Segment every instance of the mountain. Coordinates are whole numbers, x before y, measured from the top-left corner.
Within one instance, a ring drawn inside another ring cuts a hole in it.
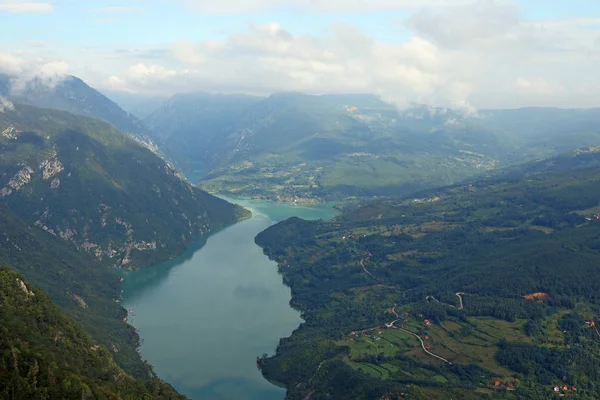
[[[186,174],[195,179],[200,176],[200,186],[212,192],[305,202],[400,194],[452,183],[502,167],[534,159],[549,157],[577,147],[596,145],[600,142],[600,110],[523,109],[519,110],[484,110],[477,113],[418,105],[401,110],[373,95],[361,94],[315,96],[298,93],[277,93],[265,98],[252,98],[203,94],[176,97],[144,121],[161,135],[154,138]]]
[[[209,144],[215,141],[219,141],[221,132],[233,121],[235,121],[247,108],[263,99],[258,97],[239,95],[216,95],[200,92],[201,93],[181,94],[175,95],[142,121],[154,132],[155,141],[161,143],[161,149],[192,177],[206,172],[210,166],[209,157]]]
[[[260,233],[255,240],[278,265],[284,281],[292,289],[292,305],[301,311],[305,323],[289,337],[281,340],[275,355],[257,360],[267,378],[287,385],[289,399],[363,398],[414,399],[534,399],[553,398],[557,393],[576,398],[597,398],[600,394],[595,383],[600,377],[597,366],[600,361],[600,335],[597,331],[600,282],[600,186],[600,152],[592,148],[525,165],[483,180],[425,191],[413,196],[383,199],[358,207],[351,207],[332,221],[304,221],[293,217]]]
[[[32,226],[19,218],[4,204],[0,204],[0,223],[2,227],[0,234],[0,264],[10,266],[28,279],[32,284],[43,289],[61,309],[67,315],[77,320],[99,343],[112,350],[117,363],[131,374],[141,378],[148,378],[152,370],[143,363],[137,351],[139,339],[134,329],[125,323],[127,312],[115,301],[120,297],[119,278],[91,255],[77,251],[73,246],[58,237],[49,234],[39,227]]]
[[[94,255],[98,261],[111,266],[134,268],[156,263],[176,256],[199,236],[207,234],[216,228],[232,223],[245,214],[244,210],[193,187],[180,179],[175,171],[156,155],[105,122],[59,111],[16,105],[14,111],[7,110],[0,114],[0,199],[18,216],[29,224],[39,226],[50,234],[61,238],[80,250]]]
[[[150,144],[149,140],[151,134],[138,118],[122,109],[115,103],[98,91],[90,87],[82,80],[73,76],[67,76],[56,84],[50,85],[40,79],[33,79],[21,84],[15,85],[15,80],[19,81],[19,77],[13,77],[6,75],[0,74],[0,96],[4,96],[16,103],[21,103],[42,108],[55,109],[69,112],[75,114],[101,119],[108,122],[121,131]]]
[[[0,267],[0,399],[29,399],[40,398],[59,399],[99,398],[139,399],[143,398],[166,399],[179,399],[184,397],[177,394],[173,388],[155,378],[149,381],[135,380],[114,363],[110,351],[95,341],[73,320],[64,316],[43,291],[32,286],[20,275],[5,267]]]
[[[103,90],[102,93],[119,105],[124,110],[141,120],[142,120],[149,116],[169,100],[169,97],[157,96],[110,90]]]

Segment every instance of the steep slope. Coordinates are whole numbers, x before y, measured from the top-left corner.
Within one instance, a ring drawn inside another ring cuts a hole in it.
[[[600,310],[600,274],[599,171],[600,154],[595,149],[523,166],[521,170],[479,181],[425,192],[415,197],[388,199],[351,209],[331,222],[310,222],[291,218],[257,235],[256,242],[278,263],[285,283],[292,288],[292,304],[302,311],[305,322],[290,338],[282,339],[274,357],[258,360],[268,378],[287,384],[290,399],[361,398],[410,398],[421,399],[472,398],[540,399],[555,396],[554,387],[567,396],[597,397],[600,393],[593,383],[600,378],[596,366],[600,359],[600,336],[595,328]],[[553,164],[548,171],[541,166]]]
[[[38,79],[31,80],[15,88],[14,81],[19,78],[0,74],[0,95],[8,98],[13,101],[38,107],[67,111],[74,114],[97,118],[107,121],[121,131],[126,133],[152,146],[150,139],[151,134],[138,118],[122,109],[115,103],[98,91],[90,87],[82,80],[73,76],[67,76],[55,85],[48,85]]]
[[[38,227],[27,224],[11,212],[5,204],[0,204],[0,264],[8,265],[26,277],[28,281],[43,289],[62,310],[65,314],[78,320],[86,330],[100,343],[111,350],[118,364],[134,376],[147,379],[151,372],[150,367],[143,363],[137,351],[139,339],[135,330],[124,322],[127,315],[126,310],[115,301],[119,298],[119,278],[90,255],[78,251],[62,239],[49,234]]]
[[[248,108],[262,99],[258,97],[239,95],[215,95],[201,92],[197,93],[175,95],[144,119],[144,124],[153,131],[155,141],[161,143],[161,147],[168,157],[176,162],[190,176],[197,176],[206,172],[211,166],[211,150],[209,145],[214,139],[218,141],[223,130],[239,117]]]
[[[183,397],[178,395],[174,389],[156,379],[147,381],[137,381],[127,374],[114,363],[108,350],[94,341],[72,320],[61,314],[45,293],[26,282],[22,276],[15,273],[6,267],[0,267],[0,398],[7,399],[59,398],[66,399],[94,398],[99,399],[139,399],[143,398],[164,399],[178,399]]]
[[[0,197],[14,213],[28,223],[33,224],[91,254],[104,264],[132,268],[155,263],[175,256],[200,235],[206,234],[217,227],[234,222],[244,214],[244,210],[197,189],[182,181],[162,159],[104,122],[63,112],[18,105],[15,110],[0,113]]]

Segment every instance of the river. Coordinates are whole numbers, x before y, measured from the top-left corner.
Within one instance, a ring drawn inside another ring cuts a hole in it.
[[[288,336],[301,322],[299,313],[289,307],[290,289],[284,286],[276,264],[268,259],[254,242],[255,235],[276,222],[292,216],[308,219],[329,219],[337,213],[330,205],[300,206],[254,200],[234,200],[239,204],[253,211],[253,217],[222,230],[197,243],[177,259],[127,274],[123,283],[123,306],[130,311],[129,321],[138,331],[142,340],[141,355],[151,363],[159,377],[173,385],[180,392],[195,400],[282,400],[285,395],[285,390],[267,382],[255,366],[256,357],[264,353],[273,354],[280,338]]]

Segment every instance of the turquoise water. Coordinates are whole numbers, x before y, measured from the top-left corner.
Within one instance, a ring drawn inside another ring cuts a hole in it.
[[[299,313],[289,307],[290,290],[283,285],[275,263],[270,261],[254,243],[256,234],[277,222],[292,216],[308,219],[331,218],[337,213],[330,205],[296,206],[255,200],[234,200],[253,211],[253,217],[218,232],[198,243],[177,259],[135,272],[127,274],[123,283],[123,306],[131,311],[129,321],[138,331],[142,340],[141,355],[154,366],[159,377],[173,385],[177,390],[195,400],[244,400],[282,400],[286,391],[267,382],[256,368],[256,357],[264,353],[273,354],[280,338],[288,336],[301,322]]]

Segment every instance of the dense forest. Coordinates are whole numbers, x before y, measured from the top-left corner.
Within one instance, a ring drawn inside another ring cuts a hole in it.
[[[0,201],[7,204],[14,213],[31,225],[35,225],[73,245],[78,250],[88,252],[105,265],[132,269],[151,265],[178,255],[198,237],[247,215],[246,211],[198,189],[181,179],[180,175],[161,158],[106,122],[59,111],[16,105],[14,111],[8,111],[0,114]]]
[[[110,351],[96,342],[73,320],[64,316],[45,293],[26,282],[22,276],[5,267],[0,267],[0,398],[5,399],[133,399],[178,399],[183,397],[177,394],[174,389],[155,378],[150,380],[134,379],[115,364]]]
[[[532,165],[485,179],[425,192],[406,198],[387,199],[349,209],[335,220],[309,222],[294,218],[283,222],[258,235],[256,241],[270,257],[277,261],[285,283],[292,288],[292,305],[302,311],[305,322],[290,338],[282,339],[275,356],[259,359],[266,377],[287,385],[290,399],[352,398],[404,398],[447,398],[450,392],[457,398],[496,398],[541,399],[561,395],[596,399],[600,394],[597,375],[600,358],[600,335],[595,325],[600,305],[600,216],[600,172],[595,165],[600,157],[593,149],[553,160],[552,169]]]

